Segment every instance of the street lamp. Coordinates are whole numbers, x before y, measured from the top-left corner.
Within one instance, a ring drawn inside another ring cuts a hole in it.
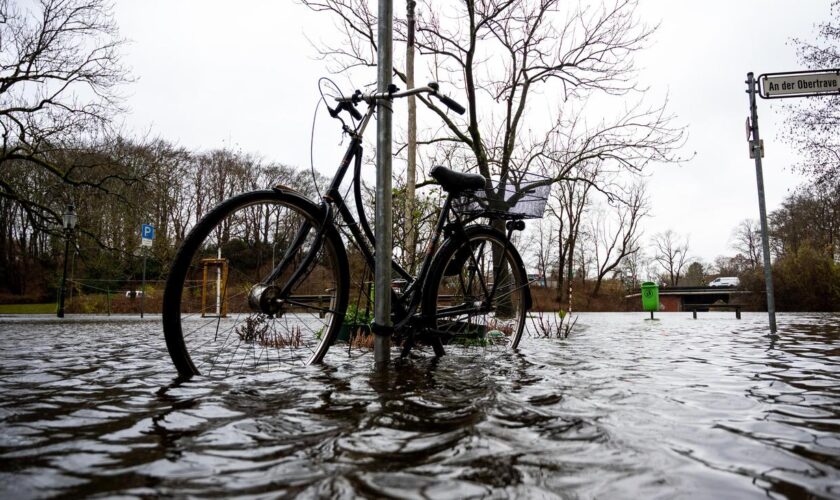
[[[65,239],[64,265],[60,291],[59,300],[59,305],[57,313],[57,317],[62,318],[64,317],[64,305],[66,281],[69,247],[69,243],[73,232],[77,222],[77,215],[75,211],[75,207],[72,204],[67,206],[67,209],[62,219]]]

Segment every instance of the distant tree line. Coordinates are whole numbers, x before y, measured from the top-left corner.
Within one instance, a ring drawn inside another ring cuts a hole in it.
[[[70,254],[75,267],[86,279],[129,279],[138,273],[139,224],[150,223],[156,227],[156,239],[151,251],[149,277],[159,276],[193,223],[220,201],[236,193],[277,184],[291,186],[309,196],[313,194],[311,175],[230,148],[193,152],[164,140],[128,138],[115,127],[116,119],[124,110],[121,88],[133,78],[121,63],[121,52],[125,42],[119,36],[110,3],[105,0],[38,0],[26,3],[0,0],[0,227],[0,293],[39,298],[53,294],[64,243],[61,220],[67,205],[74,205],[80,217]]]
[[[787,197],[776,210],[772,211],[768,219],[774,284],[777,308],[782,311],[840,311],[840,185],[816,182],[805,184]],[[640,252],[641,267],[649,269],[647,275],[669,285],[699,286],[718,276],[733,276],[741,278],[742,287],[755,292],[760,306],[765,305],[764,293],[765,289],[760,227],[757,220],[745,219],[733,228],[730,243],[735,255],[718,256],[711,264],[688,256],[682,267],[669,265],[679,253],[671,252],[661,243],[676,235],[672,231],[656,236],[651,258]],[[686,269],[672,278],[672,269]],[[683,255],[687,254],[687,236],[684,240]],[[661,266],[650,266],[657,261]]]
[[[829,185],[821,182],[804,186],[791,195],[770,215],[771,235],[771,251],[773,255],[773,277],[778,310],[797,311],[840,311],[840,184]],[[753,268],[746,271],[745,285],[751,289],[759,291],[764,289],[763,274]]]
[[[678,152],[686,137],[667,111],[667,102],[651,105],[648,93],[637,85],[633,54],[643,49],[656,29],[639,19],[636,0],[618,0],[596,5],[580,2],[519,0],[492,2],[442,0],[418,2],[408,10],[414,13],[411,23],[398,15],[394,22],[395,44],[416,44],[418,67],[422,67],[466,106],[466,115],[456,116],[426,97],[418,98],[430,125],[418,129],[417,143],[421,163],[446,165],[460,171],[474,171],[491,181],[525,171],[544,175],[543,183],[551,185],[552,194],[545,220],[537,222],[534,232],[526,234],[530,271],[552,290],[552,300],[572,308],[572,284],[592,277],[594,285],[586,294],[598,297],[606,280],[612,280],[623,261],[637,252],[641,235],[640,223],[649,210],[642,174],[650,163],[681,162]],[[333,19],[341,41],[319,47],[322,56],[336,73],[370,75],[377,62],[375,2],[367,0],[304,0],[304,5]],[[407,63],[396,49],[393,70],[396,80],[406,82]],[[596,114],[589,101],[611,104],[607,112]],[[402,215],[401,226],[409,228],[421,223]],[[425,211],[408,207],[405,213],[420,217]],[[402,134],[397,132],[397,151],[402,151]],[[426,202],[418,199],[418,209]]]
[[[84,161],[89,167],[75,178],[81,185],[70,185],[40,169],[34,169],[25,161],[4,162],[3,181],[25,195],[28,203],[49,207],[60,216],[65,204],[74,204],[80,217],[73,248],[77,255],[76,266],[87,279],[133,278],[139,273],[139,228],[142,223],[153,224],[156,230],[154,244],[150,251],[150,279],[163,276],[166,270],[159,267],[170,262],[178,246],[195,222],[222,200],[238,193],[280,184],[293,188],[310,197],[315,195],[311,173],[265,161],[254,155],[230,149],[191,151],[162,140],[144,142],[119,139],[112,142],[88,145],[84,150],[54,150],[48,156],[56,165],[72,165]],[[32,217],[21,202],[0,196],[0,292],[19,295],[52,293],[63,250],[63,235],[58,221],[44,222]],[[254,221],[256,235],[259,222]]]
[[[572,305],[575,284],[593,301],[606,294],[616,298],[648,278],[672,285],[701,284],[714,275],[739,275],[747,286],[760,291],[761,254],[754,221],[744,221],[735,231],[732,257],[720,257],[709,265],[689,256],[689,236],[666,230],[644,242],[640,224],[650,211],[642,174],[647,164],[676,162],[685,135],[666,112],[666,104],[647,106],[644,91],[636,87],[632,55],[644,47],[654,30],[639,23],[634,0],[619,0],[597,8],[559,2],[523,0],[489,4],[471,1],[418,4],[416,43],[420,60],[453,89],[464,89],[468,115],[456,118],[428,99],[420,99],[433,124],[420,130],[421,162],[477,170],[489,179],[516,170],[540,171],[552,185],[546,216],[521,237],[529,268],[564,307]],[[238,192],[282,184],[313,198],[321,178],[232,148],[192,151],[164,140],[129,137],[113,126],[123,109],[120,87],[133,79],[119,61],[123,44],[106,0],[38,0],[24,6],[10,0],[0,1],[0,227],[0,294],[45,299],[54,292],[64,244],[60,217],[69,203],[76,206],[80,218],[71,252],[80,275],[90,279],[130,279],[139,276],[139,226],[146,222],[157,227],[148,277],[162,277],[178,245],[198,219],[220,201]],[[810,184],[789,197],[770,217],[779,309],[837,308],[838,208],[837,150],[832,125],[839,101],[835,96],[792,111],[793,121],[812,124],[789,136],[802,151]],[[362,68],[367,76],[375,62],[374,17],[367,0],[305,0],[311,9],[330,13],[348,42],[322,51],[338,72]],[[420,189],[415,200],[402,195],[411,191],[405,178],[395,181],[395,225],[415,231],[395,231],[395,257],[411,268],[425,249],[440,199],[436,189]],[[837,66],[836,21],[819,25],[821,46],[796,42],[802,61]],[[591,116],[584,113],[588,98],[616,103],[614,116]],[[406,21],[395,22],[397,43],[407,41]],[[549,102],[548,119],[531,120],[533,111]],[[398,79],[405,75],[398,57],[394,70]],[[563,97],[550,102],[536,98],[554,94]],[[358,255],[350,248],[351,264],[358,267]],[[253,232],[259,235],[260,221],[253,219]],[[398,132],[397,157],[403,152]]]
[[[837,132],[837,128],[840,123],[840,97],[835,95],[816,98],[794,99],[786,100],[787,113],[785,130],[779,137],[798,150],[800,160],[795,167],[819,185],[837,185],[840,181],[840,136]],[[834,69],[840,67],[840,1],[832,0],[829,15],[814,26],[816,32],[806,38],[793,38],[791,41],[802,68],[813,69]]]

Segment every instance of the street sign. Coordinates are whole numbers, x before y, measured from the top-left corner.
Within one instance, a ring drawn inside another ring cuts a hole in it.
[[[141,224],[141,247],[152,247],[154,236],[155,231],[153,226],[149,224]]]
[[[755,150],[757,149],[755,145],[755,141],[750,140],[749,143],[749,155],[750,159],[755,159]],[[764,142],[762,138],[759,142],[760,156],[762,159],[764,156]]]
[[[746,131],[746,139],[749,141],[751,137],[752,133],[752,128],[749,116],[746,119],[745,125]]]
[[[828,95],[840,95],[840,69],[832,69],[828,70],[768,73],[759,76],[760,87],[759,92],[760,97],[768,99]]]

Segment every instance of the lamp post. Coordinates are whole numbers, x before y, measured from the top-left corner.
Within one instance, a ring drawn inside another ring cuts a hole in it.
[[[75,207],[72,204],[67,206],[67,209],[62,218],[65,240],[64,264],[59,299],[59,305],[57,313],[57,317],[62,318],[64,317],[64,306],[66,282],[69,248],[69,243],[73,232],[77,222],[77,215],[75,211]]]

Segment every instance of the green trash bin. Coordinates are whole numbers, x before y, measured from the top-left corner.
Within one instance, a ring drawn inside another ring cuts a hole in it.
[[[658,284],[651,282],[645,282],[641,284],[641,291],[643,310],[653,312],[658,311],[660,306],[659,297]]]

